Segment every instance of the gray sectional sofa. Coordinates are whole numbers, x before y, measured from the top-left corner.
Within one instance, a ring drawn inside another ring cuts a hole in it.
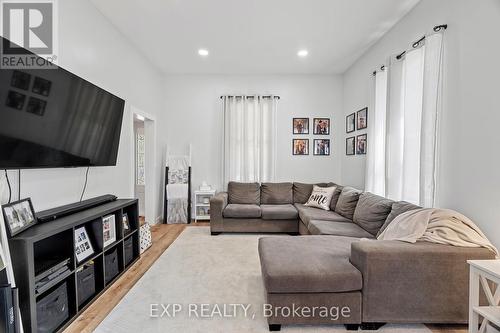
[[[406,202],[397,202],[369,193],[331,183],[317,184],[321,186],[338,186],[327,211],[304,205],[312,191],[314,185],[299,183],[229,183],[227,193],[219,193],[211,201],[211,231],[214,235],[223,232],[281,232],[293,234],[298,233],[304,237],[264,237],[259,240],[259,253],[267,303],[274,309],[299,307],[309,315],[303,316],[281,311],[273,311],[267,318],[270,330],[279,330],[282,324],[345,324],[347,328],[357,330],[359,325],[364,329],[376,329],[384,323],[466,323],[468,319],[468,269],[466,261],[472,259],[493,259],[496,255],[484,248],[466,248],[422,242],[413,244],[396,241],[380,241],[375,239],[395,217],[402,213],[419,207]],[[335,314],[325,315],[317,310],[323,308],[334,310]]]

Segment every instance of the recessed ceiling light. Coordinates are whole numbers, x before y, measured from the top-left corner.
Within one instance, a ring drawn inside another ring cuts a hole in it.
[[[202,56],[207,56],[209,55],[209,51],[206,49],[199,49],[198,52],[199,55]]]
[[[308,55],[308,51],[304,49],[303,50],[299,50],[297,54],[300,57],[306,57]]]

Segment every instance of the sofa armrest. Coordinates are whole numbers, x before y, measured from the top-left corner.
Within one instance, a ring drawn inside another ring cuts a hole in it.
[[[222,231],[223,217],[223,212],[228,203],[228,192],[220,192],[210,199],[210,223],[211,231],[218,232]]]
[[[494,259],[494,254],[485,248],[467,248],[423,242],[418,242],[414,244],[397,241],[358,241],[351,245],[351,262],[363,275],[363,322],[416,322],[439,323],[466,323],[468,318],[468,291],[469,269],[466,261],[470,259]]]

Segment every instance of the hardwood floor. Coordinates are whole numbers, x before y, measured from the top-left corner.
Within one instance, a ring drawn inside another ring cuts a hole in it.
[[[193,223],[189,225],[166,225],[164,224],[152,226],[152,232],[153,244],[129,270],[117,281],[98,299],[77,318],[63,333],[91,333],[104,319],[161,255],[170,246],[186,227],[209,226],[209,222],[202,223]],[[463,325],[426,325],[434,333],[468,333],[467,326]]]

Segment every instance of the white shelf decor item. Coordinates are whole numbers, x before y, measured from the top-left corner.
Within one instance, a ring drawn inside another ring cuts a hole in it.
[[[215,195],[216,191],[214,190],[196,190],[195,193],[195,198],[194,202],[195,208],[195,221],[201,221],[205,220],[205,221],[210,219],[210,199]]]
[[[110,245],[114,243],[116,240],[116,224],[115,215],[109,215],[102,218],[103,222],[103,247],[105,248]]]
[[[500,300],[500,260],[469,260],[470,269],[469,308],[469,333],[483,333],[487,332],[490,323],[500,327],[500,308],[499,304]],[[480,287],[482,287],[489,304],[484,306],[480,305]],[[490,282],[494,283],[497,287],[493,294]],[[480,318],[484,319],[480,323]]]

